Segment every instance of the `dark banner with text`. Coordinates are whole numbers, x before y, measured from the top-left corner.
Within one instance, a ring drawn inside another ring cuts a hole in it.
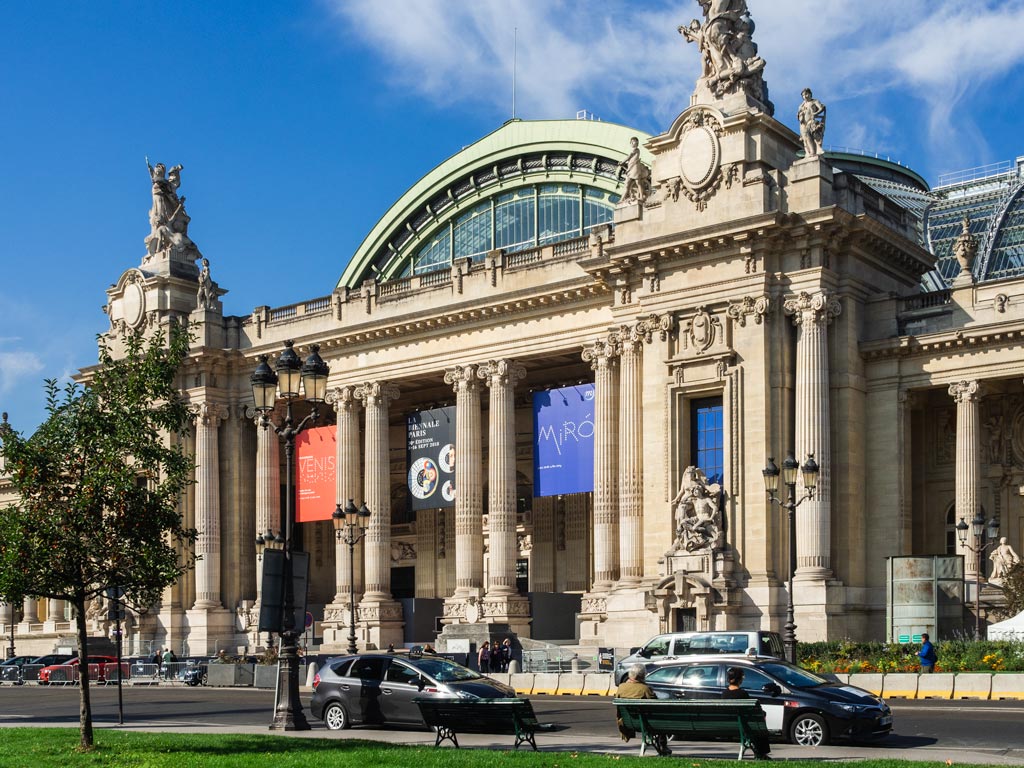
[[[533,393],[534,431],[534,495],[538,497],[593,491],[594,463],[594,385],[589,383]]]
[[[453,507],[455,495],[455,439],[456,407],[450,406],[416,412],[407,416],[407,455],[409,503],[411,511]]]

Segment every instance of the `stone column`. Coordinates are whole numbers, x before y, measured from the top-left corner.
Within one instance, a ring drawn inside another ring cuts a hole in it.
[[[784,304],[785,313],[792,316],[798,330],[796,358],[795,426],[796,459],[802,464],[812,452],[821,470],[814,498],[804,502],[796,512],[797,538],[797,566],[795,578],[799,580],[817,580],[829,578],[832,574],[830,563],[831,495],[830,480],[831,472],[829,389],[829,367],[827,326],[841,311],[840,301],[823,291],[811,295],[803,291],[797,298],[788,300]],[[798,494],[803,495],[802,474],[798,482]]]
[[[517,541],[516,440],[514,391],[516,383],[525,377],[526,371],[522,365],[512,360],[491,360],[480,366],[478,374],[490,388],[488,465],[489,473],[489,538],[490,565],[484,612],[491,622],[522,624],[529,622],[529,601],[518,593],[515,573],[518,550]]]
[[[25,597],[23,603],[23,608],[22,623],[27,624],[39,623],[38,608],[38,598],[34,597]]]
[[[642,371],[642,356],[644,340],[643,327],[624,327],[619,334],[620,353],[618,484],[619,496],[619,538],[620,574],[619,587],[625,588],[638,586],[643,574],[643,488]]]
[[[365,461],[364,488],[365,502],[371,513],[370,521],[364,538],[365,568],[365,589],[356,620],[366,624],[367,641],[381,647],[386,647],[390,643],[400,644],[402,640],[402,607],[392,599],[390,579],[391,519],[390,491],[389,408],[391,402],[399,396],[399,387],[388,382],[367,382],[355,389],[355,396],[362,401],[365,411]]]
[[[357,507],[364,501],[359,422],[359,402],[356,397],[354,387],[346,386],[328,391],[327,400],[335,409],[337,416],[336,455],[336,502],[344,508],[350,498]],[[346,542],[333,533],[335,544],[335,595],[331,604],[325,608],[325,624],[333,625],[335,631],[351,623],[350,597],[354,587],[356,602],[361,598],[363,590],[363,542],[358,542],[352,551]],[[345,638],[339,636],[334,638],[337,643]],[[355,561],[350,564],[350,550]]]
[[[196,459],[195,512],[197,533],[196,552],[199,558],[195,565],[196,591],[195,609],[221,609],[220,578],[220,499],[218,433],[220,421],[228,415],[223,405],[206,401],[200,404],[196,411]]]
[[[595,373],[594,491],[593,562],[594,572],[593,593],[606,592],[619,577],[619,497],[618,493],[619,425],[619,381],[618,352],[615,342],[599,341],[583,350],[583,359],[590,363]]]
[[[446,369],[444,381],[452,386],[456,395],[455,538],[455,552],[446,551],[446,557],[455,557],[455,593],[446,603],[444,616],[456,619],[465,616],[465,602],[469,599],[477,600],[483,595],[482,470],[480,386],[476,366],[468,365]]]
[[[58,599],[49,599],[47,607],[47,618],[48,622],[61,622],[65,620],[64,613],[65,601]]]
[[[958,523],[961,518],[969,525],[980,508],[979,488],[980,482],[980,435],[979,431],[980,387],[978,380],[956,382],[950,385],[948,391],[957,404],[955,484],[955,516]],[[968,549],[957,537],[957,552],[965,557],[965,575],[972,581],[978,573],[978,555]],[[969,533],[966,544],[974,546],[973,536]]]
[[[255,518],[256,534],[265,538],[271,531],[275,537],[280,535],[280,440],[273,427],[262,427],[262,415],[255,417],[257,441],[256,462],[256,482],[255,495],[256,503]],[[261,602],[262,593],[263,569],[261,559],[257,567],[257,605]]]

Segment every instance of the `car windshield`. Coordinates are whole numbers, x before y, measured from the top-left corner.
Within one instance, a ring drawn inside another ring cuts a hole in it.
[[[758,664],[758,668],[772,675],[783,682],[788,686],[794,688],[811,688],[826,684],[827,680],[803,669],[780,662]]]
[[[479,673],[455,663],[444,659],[421,659],[414,662],[417,668],[441,683],[455,682],[478,679],[482,677]]]

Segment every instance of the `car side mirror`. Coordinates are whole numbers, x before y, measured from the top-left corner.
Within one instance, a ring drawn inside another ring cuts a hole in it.
[[[420,692],[422,692],[426,686],[426,679],[422,676],[417,677],[417,687]]]
[[[651,658],[651,650],[646,648],[641,648],[637,653],[640,657],[645,658]]]
[[[781,688],[777,684],[773,683],[766,683],[762,688],[763,692],[773,697],[777,697],[781,695]]]

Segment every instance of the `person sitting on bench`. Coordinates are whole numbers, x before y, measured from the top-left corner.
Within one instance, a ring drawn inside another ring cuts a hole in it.
[[[616,691],[615,697],[626,699],[653,699],[657,698],[653,690],[645,683],[646,669],[642,663],[635,663],[628,669],[628,678],[619,685]],[[654,736],[654,745],[658,754],[663,756],[670,755],[671,751],[667,744],[667,739],[664,735]],[[617,719],[622,740],[627,741],[636,735],[632,728],[626,727],[621,719]]]
[[[728,669],[727,676],[728,687],[722,694],[722,699],[748,699],[752,697],[742,687],[744,672],[742,668],[733,667]],[[763,735],[753,735],[753,747],[756,759],[771,759],[769,755],[770,747],[767,737]]]

